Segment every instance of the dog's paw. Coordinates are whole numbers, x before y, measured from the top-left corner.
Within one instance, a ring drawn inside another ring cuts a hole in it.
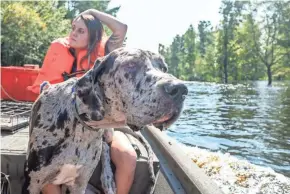
[[[52,182],[52,184],[58,185],[65,184],[69,186],[72,186],[75,182],[76,179],[79,175],[79,170],[81,169],[82,165],[75,165],[69,164],[65,164],[61,167],[60,171]]]

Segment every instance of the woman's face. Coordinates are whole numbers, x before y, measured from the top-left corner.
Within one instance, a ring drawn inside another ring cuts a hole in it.
[[[73,21],[72,25],[72,29],[69,36],[69,44],[72,48],[79,49],[83,49],[87,48],[88,44],[89,35],[88,30],[83,20],[80,17]]]

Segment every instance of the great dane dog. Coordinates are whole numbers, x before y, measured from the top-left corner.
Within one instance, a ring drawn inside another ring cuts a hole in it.
[[[134,131],[138,130],[143,126],[153,124],[160,128],[170,126],[180,115],[185,97],[188,93],[187,88],[182,81],[167,73],[167,66],[163,58],[159,55],[151,52],[138,49],[131,49],[119,48],[96,62],[93,68],[80,78],[72,78],[64,82],[52,85],[42,93],[33,105],[30,120],[30,135],[25,172],[25,182],[23,186],[23,193],[39,194],[46,183],[60,185],[63,193],[83,194],[90,178],[99,161],[102,160],[102,174],[101,178],[105,193],[116,193],[113,176],[110,165],[109,147],[104,137],[109,141],[112,132],[111,128],[128,126]]]

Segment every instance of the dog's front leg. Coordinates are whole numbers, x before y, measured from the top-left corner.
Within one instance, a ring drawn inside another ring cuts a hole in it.
[[[114,179],[114,175],[111,168],[110,161],[110,149],[109,145],[105,142],[103,142],[102,145],[102,152],[101,156],[102,168],[101,179],[102,187],[105,193],[108,194],[115,194],[116,192],[116,187]]]

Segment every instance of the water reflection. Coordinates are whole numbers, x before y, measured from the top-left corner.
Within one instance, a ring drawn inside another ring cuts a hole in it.
[[[280,172],[290,177],[290,83],[274,83],[274,86],[268,88],[266,82],[260,81],[241,85],[229,85],[193,82],[188,84],[189,94],[185,102],[185,106],[184,111],[181,117],[168,131],[168,135],[175,137],[181,142],[190,146],[196,146],[216,151],[228,152],[238,157],[249,160],[252,163],[273,168],[275,171]]]

